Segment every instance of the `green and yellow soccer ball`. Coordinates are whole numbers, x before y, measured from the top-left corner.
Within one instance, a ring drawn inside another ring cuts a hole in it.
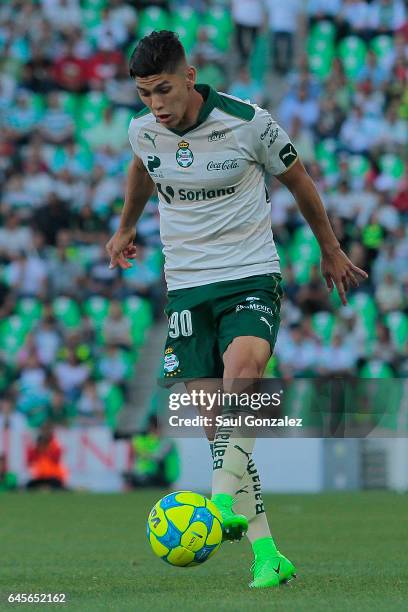
[[[196,566],[204,562],[216,553],[222,541],[222,517],[215,504],[202,495],[188,491],[178,491],[165,496],[156,503],[149,514],[147,522],[147,535],[153,551],[160,558],[173,566],[184,567]]]

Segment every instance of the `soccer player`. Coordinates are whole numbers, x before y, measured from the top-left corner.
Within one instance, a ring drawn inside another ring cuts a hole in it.
[[[270,206],[265,185],[265,172],[271,173],[292,192],[303,215],[313,231],[321,247],[321,270],[330,291],[336,287],[344,305],[349,285],[356,286],[366,273],[354,265],[340,248],[316,189],[285,132],[264,109],[214,90],[206,85],[196,85],[196,70],[187,63],[183,46],[173,31],[154,32],[140,41],[130,60],[130,72],[145,107],[132,121],[129,128],[130,142],[135,155],[130,165],[124,204],[119,228],[107,245],[111,267],[129,268],[135,255],[135,225],[153,191],[157,188],[168,295],[167,313],[169,326],[163,361],[163,379],[169,383],[189,379],[188,390],[205,388],[205,379],[223,378],[226,390],[231,390],[238,381],[260,379],[274,348],[280,320],[281,280],[279,260],[271,229]],[[213,454],[212,498],[223,516],[224,538],[239,540],[246,531],[255,555],[251,588],[275,587],[291,579],[295,573],[295,566],[278,551],[270,531],[261,495],[259,477],[252,455],[254,439],[233,428],[220,427],[217,431],[207,431]]]

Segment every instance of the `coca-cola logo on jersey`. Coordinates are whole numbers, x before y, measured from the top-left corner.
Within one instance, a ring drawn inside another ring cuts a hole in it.
[[[210,171],[218,171],[235,169],[239,167],[238,159],[229,159],[222,162],[209,161],[207,165],[207,170]]]

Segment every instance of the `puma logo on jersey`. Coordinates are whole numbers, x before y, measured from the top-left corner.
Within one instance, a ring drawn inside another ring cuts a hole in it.
[[[296,156],[296,152],[293,150],[292,149],[291,145],[289,145],[289,151],[286,153],[282,155],[282,159],[288,158],[290,156]]]
[[[261,299],[258,297],[250,296],[246,298],[246,301],[252,302],[253,301],[258,301]]]
[[[269,328],[270,329],[270,333],[272,336],[272,328],[273,326],[269,324],[269,323],[265,317],[261,317],[260,320],[261,321],[265,323]]]
[[[154,147],[155,149],[156,147],[155,141],[157,137],[157,133],[153,138],[148,132],[144,132],[144,134],[143,138],[147,140],[151,141]]]
[[[291,143],[289,143],[283,147],[279,154],[279,156],[285,167],[289,167],[292,163],[297,157],[297,153],[295,149]]]

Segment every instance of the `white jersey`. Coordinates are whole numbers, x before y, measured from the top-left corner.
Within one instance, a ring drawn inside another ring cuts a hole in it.
[[[277,175],[284,173],[297,160],[297,154],[285,131],[275,122],[266,110],[214,90],[207,85],[197,85],[196,89],[203,95],[205,101],[195,125],[183,132],[164,128],[146,108],[130,122],[129,137],[134,153],[141,159],[158,189],[161,237],[165,259],[165,275],[169,290],[191,287],[280,271],[279,260],[271,228],[271,211],[265,184],[265,172]]]

